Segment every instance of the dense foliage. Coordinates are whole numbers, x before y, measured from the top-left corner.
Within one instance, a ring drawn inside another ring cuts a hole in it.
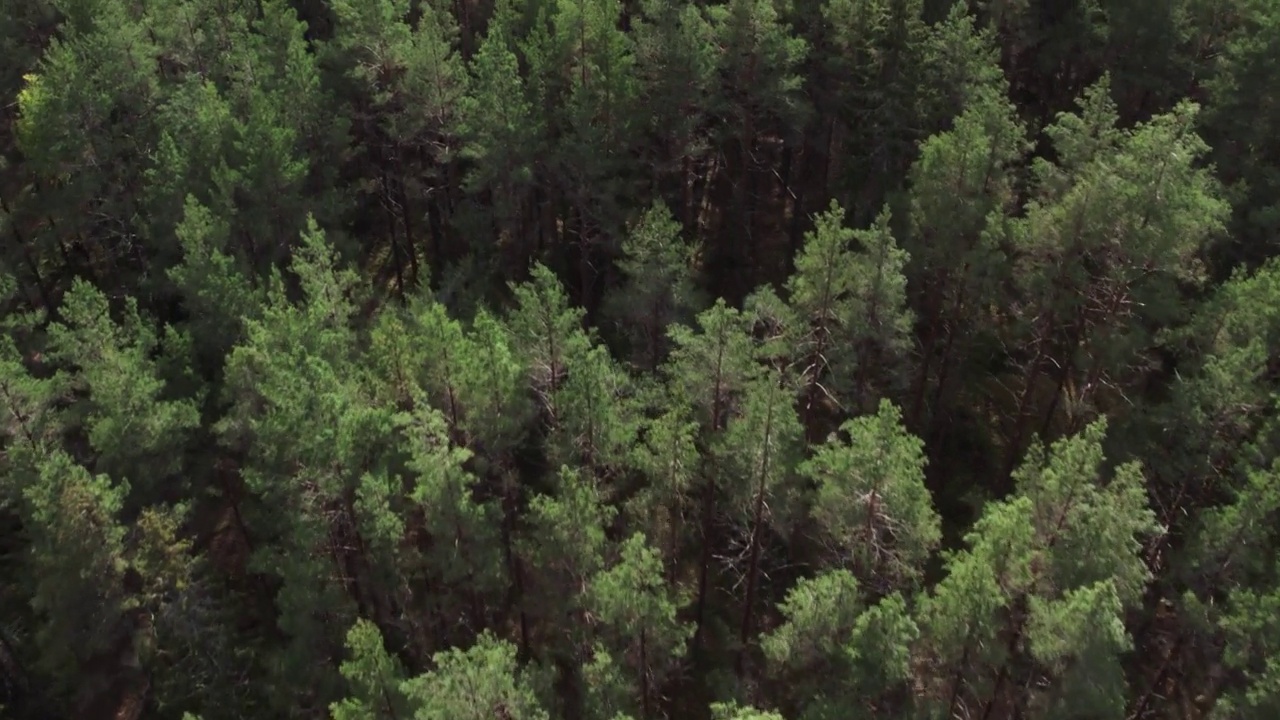
[[[1271,0],[224,0],[0,0],[0,717],[41,718],[436,720],[1031,720],[1255,719],[1280,718],[1280,7]]]

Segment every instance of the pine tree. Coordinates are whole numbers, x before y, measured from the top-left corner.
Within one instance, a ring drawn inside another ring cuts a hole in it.
[[[801,129],[808,107],[802,93],[802,79],[799,69],[809,50],[804,39],[796,36],[785,16],[785,5],[769,0],[735,0],[726,4],[707,7],[706,12],[717,54],[715,72],[720,88],[712,95],[713,138],[724,147],[726,180],[730,183],[731,197],[727,215],[732,218],[721,230],[733,241],[707,248],[709,263],[724,263],[738,270],[737,280],[748,287],[753,279],[746,274],[758,249],[742,239],[752,237],[753,218],[760,205],[762,165],[757,154],[765,152],[763,141],[767,138],[789,139]]]
[[[804,246],[795,261],[796,270],[787,283],[791,304],[802,323],[797,341],[799,363],[803,365],[801,406],[807,423],[818,410],[820,400],[843,408],[849,401],[853,374],[849,365],[859,362],[855,354],[834,352],[847,337],[857,302],[851,296],[854,290],[853,231],[843,226],[844,211],[834,200],[828,211],[815,217],[815,229],[806,234]]]
[[[934,440],[949,412],[959,379],[968,378],[975,356],[997,341],[992,336],[998,321],[989,315],[992,304],[1005,302],[1002,287],[1011,275],[1010,261],[1000,239],[1015,199],[1016,166],[1030,147],[1013,105],[1004,97],[1002,80],[997,86],[975,90],[951,129],[925,140],[910,174],[910,230],[904,243],[910,252],[914,305],[921,322],[921,360],[907,417],[914,423],[921,423],[927,407],[931,417],[927,440]]]
[[[555,0],[540,8],[539,24],[523,44],[531,82],[546,117],[550,152],[547,164],[548,189],[559,204],[555,232],[562,244],[560,257],[576,268],[575,297],[593,317],[598,297],[596,268],[617,253],[613,242],[623,227],[622,198],[627,197],[635,170],[629,154],[633,144],[637,89],[634,70],[633,40],[618,27],[623,7],[619,0]]]
[[[470,90],[459,101],[459,131],[462,138],[460,156],[471,163],[463,185],[475,195],[487,198],[492,210],[492,230],[500,246],[514,244],[516,261],[507,267],[523,271],[533,239],[529,218],[534,167],[538,157],[545,119],[535,113],[528,97],[513,46],[512,30],[502,16],[491,19],[487,33],[469,64]]]
[[[1002,61],[1015,93],[1029,93],[1035,98],[1034,107],[1041,114],[1048,115],[1068,105],[1097,75],[1104,62],[1111,6],[1094,0],[1073,0],[1058,7],[1050,8],[1023,0],[987,0],[977,7],[979,16],[1002,40]]]
[[[696,485],[701,460],[697,443],[698,424],[692,420],[686,409],[676,405],[643,426],[640,441],[633,450],[635,456],[631,464],[645,476],[647,484],[632,500],[628,509],[634,527],[643,528],[646,536],[660,548],[667,568],[666,576],[669,580],[680,561],[685,542],[682,531],[685,526],[686,513],[692,509],[690,494]]]
[[[21,487],[20,476],[32,470],[39,461],[54,449],[68,425],[63,406],[70,393],[70,381],[65,372],[53,368],[53,372],[44,371],[34,374],[28,369],[27,362],[12,337],[8,333],[0,338],[0,407],[6,451],[3,465],[11,480]]]
[[[747,320],[742,313],[727,306],[722,299],[698,316],[699,334],[682,325],[671,326],[669,334],[674,346],[665,369],[672,395],[690,406],[699,425],[701,441],[709,444],[721,440],[732,417],[741,411],[742,398],[748,386],[760,376],[761,369],[754,359],[754,349]],[[707,619],[706,609],[709,597],[712,559],[718,540],[715,532],[722,488],[728,469],[720,468],[717,456],[711,455],[704,462],[702,472],[701,526],[702,534],[696,613],[699,633]]]
[[[571,358],[581,357],[590,341],[583,328],[584,310],[571,305],[556,275],[539,262],[531,269],[531,281],[513,286],[516,303],[508,321],[514,343],[527,358],[530,387],[539,400],[548,423],[554,428],[560,421],[556,399],[570,371]]]
[[[148,677],[151,695],[158,710],[170,717],[181,708],[202,707],[210,720],[227,717],[254,707],[264,688],[246,686],[242,679],[254,660],[255,644],[239,642],[228,616],[230,605],[206,557],[199,554],[190,530],[198,516],[199,503],[185,500],[176,504],[157,504],[144,508],[130,524],[127,540],[129,567],[124,576],[140,621],[132,645]]]
[[[424,5],[415,23],[409,24],[410,3],[405,0],[381,0],[371,3],[336,2],[333,7],[338,20],[333,41],[336,52],[349,66],[348,74],[362,92],[352,117],[353,130],[359,136],[370,167],[365,174],[378,176],[377,184],[366,191],[377,193],[379,204],[386,209],[385,223],[398,285],[403,290],[407,269],[418,277],[421,234],[418,219],[429,205],[438,218],[442,209],[427,192],[432,186],[447,185],[449,177],[435,168],[450,163],[458,130],[457,104],[465,94],[467,77],[461,58],[454,51],[458,30],[452,14]],[[440,228],[435,226],[431,261],[440,264],[443,248]]]
[[[912,675],[910,649],[918,637],[918,630],[901,596],[893,595],[868,608],[853,575],[845,570],[833,570],[812,578],[801,579],[789,592],[779,609],[786,620],[763,638],[761,644],[774,677],[791,688],[784,695],[803,719],[850,717],[899,717],[904,710],[899,699]]]
[[[681,237],[682,229],[665,204],[657,202],[643,213],[623,241],[619,268],[626,280],[606,301],[606,313],[617,324],[619,334],[626,342],[634,365],[655,373],[668,354],[667,328],[675,322],[688,322],[691,311],[701,310],[702,300],[694,280],[697,246],[685,243]]]
[[[788,515],[794,511],[794,490],[791,483],[801,447],[802,431],[793,407],[794,387],[790,377],[772,371],[750,384],[744,397],[742,415],[731,422],[723,440],[714,447],[717,465],[726,468],[725,489],[734,528],[743,539],[738,545],[740,554],[738,568],[745,587],[738,641],[743,647],[743,659],[754,632],[760,579],[767,569],[763,551],[774,533],[790,525]],[[746,672],[745,660],[739,660],[739,675]]]
[[[989,27],[981,25],[978,18],[969,11],[969,4],[958,0],[950,5],[946,18],[928,27],[923,50],[924,72],[921,105],[924,135],[929,137],[948,130],[954,120],[982,95],[993,91],[1007,95],[1008,85],[1000,64],[1000,46],[995,32]]]
[[[528,394],[530,367],[522,357],[506,326],[490,314],[482,311],[473,319],[463,360],[460,394],[467,398],[470,408],[464,428],[466,434],[483,448],[485,459],[497,466],[503,466],[528,431],[530,420],[537,411]]]
[[[920,579],[924,565],[941,540],[940,519],[932,507],[924,479],[923,442],[904,431],[899,410],[887,401],[882,401],[878,414],[856,418],[845,423],[841,429],[848,441],[832,438],[817,449],[812,458],[800,466],[800,472],[817,484],[812,512],[823,541],[839,564],[852,568],[862,585],[881,595],[900,584],[913,584]]]
[[[135,190],[140,185],[143,163],[155,139],[150,114],[157,104],[158,86],[152,69],[155,47],[122,1],[97,0],[64,5],[63,38],[53,41],[17,98],[18,117],[15,129],[18,148],[39,189],[27,210],[51,221],[37,243],[59,251],[64,266],[113,283],[125,283],[127,277],[137,279],[146,252],[135,240],[140,203]],[[75,258],[61,250],[73,247],[77,252]]]
[[[721,51],[716,72],[728,82],[716,98],[716,113],[726,126],[738,121],[743,125],[739,128],[725,128],[729,136],[746,146],[757,141],[757,134],[777,128],[786,129],[798,127],[800,114],[804,109],[799,94],[801,79],[797,73],[798,65],[806,58],[807,46],[804,40],[792,35],[781,8],[772,2],[763,0],[740,0],[724,6],[708,8],[708,15]]]
[[[165,266],[176,265],[178,258],[171,256],[174,250],[181,248],[187,256],[190,230],[182,231],[182,225],[193,223],[199,228],[211,222],[219,226],[210,241],[221,251],[234,258],[245,250],[231,242],[247,230],[236,221],[236,202],[239,180],[232,166],[235,161],[235,119],[232,106],[226,94],[211,80],[194,76],[185,78],[169,91],[164,103],[157,111],[159,131],[155,160],[145,171],[144,199],[149,223],[149,234],[156,247],[155,261]],[[175,35],[186,36],[190,33],[174,29]],[[169,242],[176,235],[179,243]],[[239,32],[247,34],[247,26]],[[226,23],[239,19],[233,16]]]
[[[1267,129],[1272,125],[1276,106],[1274,96],[1275,79],[1280,75],[1280,42],[1276,38],[1276,29],[1280,27],[1280,12],[1268,3],[1242,2],[1201,12],[1207,27],[1225,36],[1208,45],[1219,52],[1203,54],[1212,58],[1212,66],[1205,84],[1209,97],[1206,102],[1203,132],[1213,148],[1212,159],[1223,181],[1237,191],[1231,238],[1215,254],[1219,270],[1228,271],[1241,261],[1253,266],[1265,258],[1258,248],[1267,246],[1277,224],[1276,181],[1273,169],[1278,149]]]
[[[1124,675],[1118,656],[1132,647],[1124,625],[1124,612],[1139,604],[1150,575],[1141,555],[1140,537],[1159,531],[1142,487],[1142,474],[1136,463],[1119,466],[1104,485],[1102,480],[1104,420],[1048,448],[1035,444],[1017,473],[1017,495],[988,505],[966,540],[968,548],[948,559],[948,575],[922,603],[920,614],[924,647],[933,664],[934,687],[927,701],[938,712],[992,713],[995,708],[1018,708],[1047,717],[1113,716],[1124,709]]]
[[[807,422],[819,412],[819,403],[828,403],[853,414],[874,407],[878,394],[896,389],[898,383],[891,372],[886,378],[884,368],[901,367],[908,349],[911,314],[905,307],[906,293],[904,271],[908,255],[897,247],[889,229],[889,216],[883,213],[872,228],[861,232],[843,228],[844,211],[834,200],[828,211],[816,218],[816,229],[807,235],[805,245],[796,261],[796,272],[788,281],[791,307],[802,322],[797,328],[798,363],[803,367],[801,405]]]
[[[564,418],[558,433],[557,446],[564,449],[553,452],[553,456],[577,460],[602,479],[615,479],[629,468],[630,450],[636,439],[639,422],[635,416],[632,383],[625,371],[612,357],[605,346],[597,344],[586,350],[575,361],[558,400]]]
[[[421,676],[406,681],[400,686],[415,708],[413,716],[416,720],[488,720],[499,717],[515,720],[549,720],[549,714],[540,706],[529,670],[518,666],[514,646],[486,633],[481,635],[476,644],[464,650],[455,648],[435,655],[434,660],[435,669]]]
[[[1190,599],[1187,622],[1192,622],[1191,617],[1209,621],[1222,639],[1224,666],[1241,675],[1240,681],[1227,687],[1213,710],[1213,718],[1262,718],[1277,709],[1277,672],[1274,645],[1280,629],[1276,625],[1274,611],[1280,598],[1280,577],[1273,553],[1264,551],[1275,547],[1274,520],[1280,505],[1280,466],[1273,462],[1270,468],[1251,471],[1230,504],[1204,513],[1204,524],[1199,535],[1200,546],[1193,556],[1205,575],[1198,588],[1206,597]],[[1218,609],[1215,595],[1226,594],[1225,606]],[[1179,648],[1187,642],[1180,637]]]
[[[591,582],[587,603],[592,616],[599,625],[596,631],[604,644],[596,653],[606,653],[627,669],[625,709],[643,718],[663,717],[661,710],[662,689],[685,652],[685,643],[693,629],[678,620],[679,598],[665,587],[661,555],[648,545],[643,535],[637,532],[623,541],[616,564],[598,573]],[[612,718],[612,714],[601,713],[601,717]]]
[[[512,287],[517,301],[508,321],[515,344],[522,350],[529,364],[531,388],[540,401],[550,432],[548,452],[552,463],[580,462],[602,477],[620,468],[634,434],[634,424],[625,398],[629,391],[627,377],[602,345],[597,345],[583,327],[583,310],[571,306],[557,278],[547,267],[536,264],[531,281]]]
[[[1072,432],[1090,419],[1103,390],[1141,363],[1151,341],[1141,327],[1146,322],[1168,323],[1180,313],[1175,282],[1199,282],[1197,255],[1209,237],[1221,229],[1227,210],[1216,180],[1194,161],[1207,150],[1192,126],[1199,109],[1188,102],[1129,131],[1116,128],[1116,111],[1105,80],[1083,96],[1080,115],[1064,114],[1048,131],[1060,158],[1055,165],[1041,159],[1034,167],[1039,193],[1028,205],[1026,218],[1012,225],[1011,239],[1019,254],[1015,277],[1020,293],[1025,336],[1038,347],[1026,364],[1009,438],[1007,467],[1012,467],[1035,416],[1043,433],[1050,429],[1060,407],[1066,416],[1066,430]],[[1044,374],[1049,372],[1051,392],[1043,412],[1032,414],[1034,392]]]
[[[330,712],[334,720],[392,720],[409,717],[401,687],[404,681],[404,672],[397,660],[386,651],[382,636],[375,624],[361,618],[347,632],[346,647],[349,658],[341,664],[341,672],[350,687],[351,697],[331,705]]]
[[[824,117],[831,118],[827,136],[828,163],[842,163],[826,171],[838,176],[837,195],[852,212],[855,224],[871,221],[890,190],[913,158],[918,129],[929,125],[922,116],[922,84],[927,81],[925,52],[928,38],[921,0],[828,0],[821,5],[826,53],[818,57],[829,81],[820,85]],[[848,161],[839,160],[839,155],[848,155]]]
[[[88,397],[76,413],[83,415],[88,439],[97,454],[97,466],[115,477],[129,477],[149,500],[179,467],[186,440],[199,423],[197,408],[190,399],[166,399],[166,388],[152,355],[160,344],[155,332],[145,326],[132,299],[125,305],[123,323],[118,325],[112,320],[106,296],[82,280],[76,282],[64,299],[60,312],[65,322],[50,326],[50,358],[75,369],[73,380],[77,389],[87,391]]]
[[[695,207],[700,168],[708,161],[713,149],[708,137],[717,59],[712,27],[700,6],[667,0],[643,0],[639,5],[639,16],[632,20],[632,35],[635,40],[636,71],[639,77],[638,104],[642,120],[643,142],[640,147],[642,165],[655,175],[655,184],[667,190],[661,194],[668,197],[680,196],[681,201],[675,212],[685,229],[696,236],[701,223]]]
[[[183,303],[192,316],[187,325],[194,344],[198,360],[203,367],[219,367],[228,351],[244,337],[244,321],[257,317],[264,299],[251,280],[250,270],[230,252],[230,227],[226,221],[216,216],[192,197],[188,196],[181,221],[174,230],[183,251],[182,263],[169,270],[168,275],[181,294]]]
[[[381,390],[390,402],[409,407],[424,403],[439,410],[447,421],[450,440],[471,450],[477,461],[502,466],[528,430],[528,420],[533,409],[529,392],[531,376],[518,341],[499,320],[482,310],[468,326],[451,316],[445,306],[434,298],[420,293],[409,298],[404,312],[392,308],[381,313],[370,333],[372,361],[377,365]]]
[[[1186,655],[1211,646],[1224,665],[1240,673],[1237,681],[1224,683],[1215,711],[1223,717],[1267,712],[1268,623],[1257,612],[1277,586],[1270,548],[1275,547],[1271,519],[1277,509],[1275,406],[1271,393],[1274,339],[1280,327],[1271,298],[1276,294],[1276,269],[1270,263],[1254,273],[1238,273],[1202,304],[1190,324],[1165,338],[1182,366],[1168,400],[1138,419],[1134,433],[1152,467],[1150,490],[1162,520],[1170,525],[1170,534],[1149,551],[1155,570],[1162,575],[1161,602],[1179,622],[1169,627],[1152,621],[1138,639],[1143,645],[1165,642],[1172,650],[1147,682],[1136,688],[1131,706],[1144,713],[1157,709],[1165,702],[1161,691]]]
[[[292,263],[305,302],[291,303],[277,275],[261,318],[246,322],[246,339],[231,352],[226,365],[226,391],[233,405],[219,428],[224,444],[245,456],[244,481],[256,501],[246,508],[246,519],[257,539],[252,566],[282,581],[276,600],[278,623],[289,639],[272,670],[309,679],[294,696],[287,685],[272,683],[284,693],[273,700],[278,703],[326,706],[337,698],[336,662],[329,662],[340,649],[340,639],[326,629],[351,625],[357,612],[371,618],[383,618],[393,589],[374,582],[375,577],[396,577],[392,568],[378,572],[368,564],[377,557],[363,545],[356,508],[357,488],[391,471],[389,447],[395,436],[396,415],[393,409],[370,404],[356,371],[356,338],[351,325],[355,312],[355,273],[339,267],[332,248],[313,220]]]
[[[120,651],[120,643],[130,641],[132,632],[131,603],[123,582],[126,569],[126,529],[120,517],[130,486],[116,483],[104,475],[92,475],[62,450],[55,450],[40,460],[31,483],[22,489],[24,523],[30,536],[29,575],[36,582],[30,590],[31,605],[39,620],[37,642],[41,649],[40,666],[61,694],[73,692],[71,683],[88,661]]]
[[[745,388],[761,371],[753,361],[754,351],[746,319],[739,310],[731,308],[722,299],[697,317],[698,333],[682,324],[669,327],[668,334],[674,346],[665,369],[671,386],[693,409],[704,431],[713,435],[723,431],[738,405],[738,399]]]
[[[304,189],[312,172],[321,177],[337,168],[315,163],[312,153],[328,152],[334,140],[334,127],[321,108],[324,98],[316,56],[307,50],[306,27],[289,4],[278,0],[263,0],[246,44],[246,51],[231,72],[234,82],[228,97],[234,109],[231,178],[237,187],[237,208],[242,236],[252,265],[261,272],[284,263],[287,250],[295,246],[300,233],[306,230],[308,214],[323,219],[341,204],[313,202]]]
[[[581,632],[576,627],[591,580],[604,566],[606,544],[605,531],[617,512],[603,503],[600,493],[593,481],[583,473],[567,466],[562,466],[556,478],[556,494],[538,495],[531,500],[527,519],[529,530],[524,553],[537,572],[531,574],[538,588],[532,590],[527,603],[531,611],[546,618],[551,628],[574,639]]]

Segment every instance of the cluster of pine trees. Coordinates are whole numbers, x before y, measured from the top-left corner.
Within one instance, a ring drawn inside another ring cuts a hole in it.
[[[1274,720],[1280,702],[1280,3],[1255,0],[0,0],[0,716],[17,720],[333,718],[337,720]]]

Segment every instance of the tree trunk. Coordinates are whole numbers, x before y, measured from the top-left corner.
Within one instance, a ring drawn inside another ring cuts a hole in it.
[[[752,527],[750,535],[750,556],[747,575],[747,586],[740,632],[740,640],[741,646],[737,668],[739,679],[744,676],[753,616],[753,608],[757,591],[758,575],[761,548],[760,535],[763,530],[765,501],[769,470],[774,404],[771,400],[766,414],[762,453]]]
[[[651,706],[649,672],[647,654],[647,640],[646,631],[642,628],[639,638],[639,660],[642,701],[642,717],[647,720],[651,717]]]

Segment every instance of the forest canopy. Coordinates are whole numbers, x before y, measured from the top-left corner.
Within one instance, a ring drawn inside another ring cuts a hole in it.
[[[1280,706],[1280,2],[1254,0],[0,0],[0,717],[22,720],[408,720],[1275,720]]]

